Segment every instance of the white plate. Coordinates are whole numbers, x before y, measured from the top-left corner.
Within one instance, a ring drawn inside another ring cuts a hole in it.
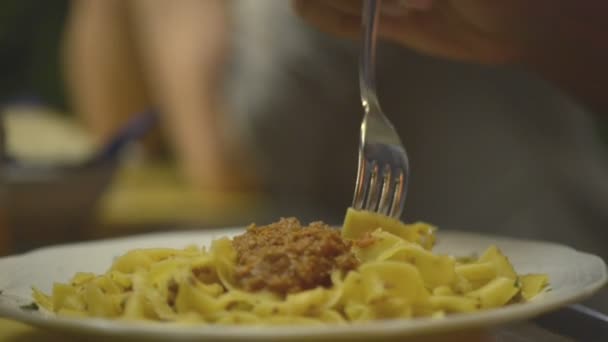
[[[205,326],[178,327],[160,323],[129,323],[99,319],[74,319],[58,317],[38,311],[22,310],[20,306],[31,302],[31,287],[35,286],[48,293],[54,282],[66,282],[75,272],[84,271],[103,273],[110,265],[113,258],[133,248],[158,247],[172,247],[181,248],[194,243],[207,245],[212,239],[241,232],[241,229],[155,234],[45,248],[22,255],[0,259],[0,315],[41,327],[100,336],[181,341],[188,340],[264,340],[342,339],[347,340],[408,336],[444,332],[452,330],[479,327],[487,327],[513,321],[526,319],[588,297],[607,282],[606,264],[598,257],[577,251],[568,247],[550,243],[518,240],[456,232],[440,232],[437,251],[454,255],[469,255],[473,252],[481,252],[490,244],[497,244],[513,263],[518,273],[545,273],[549,275],[552,290],[525,304],[518,304],[498,309],[468,314],[453,315],[439,320],[423,319],[382,321],[346,326],[307,326],[271,327]]]

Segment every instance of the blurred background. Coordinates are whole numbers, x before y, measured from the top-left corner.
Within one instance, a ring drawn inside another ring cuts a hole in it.
[[[197,187],[177,165],[174,155],[158,125],[149,131],[143,139],[131,144],[114,159],[85,166],[86,161],[107,143],[120,128],[114,127],[108,133],[103,123],[98,126],[87,115],[93,117],[109,106],[85,106],[86,115],[77,112],[80,96],[87,102],[89,98],[76,90],[74,96],[70,95],[70,88],[87,88],[92,82],[77,69],[75,80],[68,82],[71,58],[87,49],[77,38],[70,41],[68,37],[73,31],[80,32],[81,27],[69,28],[70,21],[89,20],[91,13],[104,8],[83,8],[62,0],[46,2],[11,0],[0,4],[0,94],[2,129],[2,156],[0,188],[0,255],[15,253],[50,244],[131,234],[168,229],[183,229],[242,225],[270,215],[264,195],[254,190],[222,187]],[[103,45],[104,36],[114,45],[112,32],[93,32],[84,24],[83,39]],[[100,17],[99,26],[111,28],[116,24],[111,17],[124,10],[115,0],[107,7],[108,17]],[[122,126],[129,114],[119,110],[102,114],[99,120]],[[83,65],[84,69],[100,68],[103,74],[109,69],[94,63]],[[150,103],[136,109],[141,111],[152,110],[155,104]],[[102,45],[100,50],[92,51],[104,60]],[[76,53],[67,52],[70,46],[75,46]],[[100,93],[104,92],[105,83],[101,82]],[[109,51],[107,59],[111,60],[113,51]],[[119,82],[113,86],[121,91]],[[126,29],[118,35],[127,35]]]
[[[1,28],[1,59],[3,76],[0,85],[0,98],[3,103],[43,100],[50,106],[64,111],[68,109],[60,66],[60,42],[69,4],[69,1],[53,1],[42,4],[35,1],[8,1],[1,4],[2,21]]]
[[[356,42],[330,37],[315,30],[296,17],[288,1],[277,0],[203,1],[61,1],[7,0],[0,2],[0,98],[3,132],[0,198],[0,254],[11,254],[44,245],[165,230],[192,229],[266,223],[284,216],[296,216],[305,222],[321,219],[333,224],[339,223],[351,199],[355,176],[359,125],[362,115],[358,94]],[[404,48],[384,43],[379,50],[378,70],[381,102],[400,132],[409,153],[413,170],[405,221],[425,220],[446,228],[560,242],[608,257],[608,176],[606,120],[539,79],[520,70],[455,63],[423,56]],[[157,120],[142,138],[105,158],[91,159],[141,114],[154,116]]]

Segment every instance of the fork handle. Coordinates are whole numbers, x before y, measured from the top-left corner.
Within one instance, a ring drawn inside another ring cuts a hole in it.
[[[381,0],[363,0],[362,23],[363,36],[361,42],[359,80],[362,104],[366,114],[370,112],[370,108],[379,108],[379,105],[376,93],[376,83],[375,70],[376,48],[377,25],[379,18]]]

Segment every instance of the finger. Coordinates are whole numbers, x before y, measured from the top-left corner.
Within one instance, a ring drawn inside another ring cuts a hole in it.
[[[513,53],[505,42],[498,41],[495,37],[489,36],[461,18],[446,2],[437,4],[432,10],[424,11],[410,11],[407,15],[398,17],[388,16],[383,16],[380,22],[379,29],[380,33],[383,37],[410,47],[422,53],[438,57],[447,58],[464,61],[472,61],[490,64],[501,64],[514,58]]]
[[[339,36],[353,37],[358,35],[361,21],[360,15],[354,15],[330,5],[325,1],[315,0],[294,0],[294,8],[297,14],[314,26],[325,32]]]
[[[405,14],[409,11],[414,10],[430,10],[433,5],[433,0],[384,0],[381,2],[382,8],[382,14],[390,16],[400,16]]]
[[[433,0],[382,0],[380,3],[384,13],[388,15],[394,14],[401,15],[410,10],[429,10],[433,4]],[[355,16],[360,16],[362,8],[362,0],[326,0],[322,2],[326,4],[330,7]]]
[[[327,0],[322,2],[335,9],[353,16],[360,16],[362,9],[362,4],[363,0]]]

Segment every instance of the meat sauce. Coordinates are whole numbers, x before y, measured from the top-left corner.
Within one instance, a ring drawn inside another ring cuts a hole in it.
[[[245,233],[233,239],[233,245],[237,253],[237,263],[235,273],[235,278],[239,286],[248,291],[268,290],[283,295],[314,288],[318,286],[327,287],[331,285],[330,274],[336,270],[345,272],[357,268],[358,262],[351,250],[351,242],[343,239],[338,231],[321,222],[314,222],[307,226],[303,226],[296,218],[282,218],[281,220],[266,226],[250,226]]]

